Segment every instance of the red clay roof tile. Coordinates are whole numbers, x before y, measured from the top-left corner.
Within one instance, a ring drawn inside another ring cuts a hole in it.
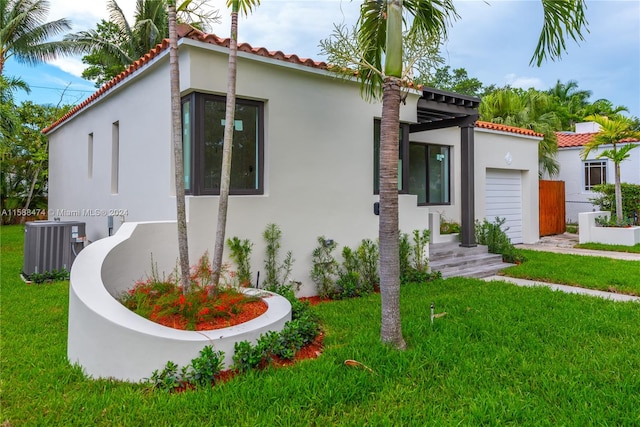
[[[577,147],[581,147],[585,145],[590,142],[595,135],[597,135],[597,132],[587,133],[572,133],[556,132],[557,139],[559,148]],[[625,138],[620,141],[621,143],[632,142],[638,142],[638,139],[630,138]]]
[[[475,127],[487,129],[507,132],[525,135],[539,137],[543,137],[544,135],[529,129],[527,129],[499,124],[488,122],[481,121],[477,121]]]

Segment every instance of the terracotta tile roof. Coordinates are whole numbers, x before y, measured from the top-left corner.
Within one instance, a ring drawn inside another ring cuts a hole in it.
[[[488,122],[481,121],[477,121],[475,125],[476,127],[486,129],[513,133],[525,135],[530,136],[540,137],[544,137],[544,134],[539,133],[529,129],[527,129],[499,124]]]
[[[586,133],[574,133],[556,132],[557,139],[559,148],[577,147],[581,147],[585,145],[592,140],[592,139],[598,132]],[[639,140],[634,138],[626,138],[619,141],[620,143],[635,142],[639,142]]]
[[[329,68],[328,63],[316,61],[308,58],[302,58],[294,54],[286,54],[281,51],[270,51],[263,47],[254,48],[249,43],[240,43],[237,50],[240,51],[274,59],[325,70]],[[230,42],[230,38],[221,38],[213,34],[204,33],[194,28],[187,24],[180,24],[178,27],[178,33],[181,38],[185,37],[191,39],[227,48],[229,48]]]

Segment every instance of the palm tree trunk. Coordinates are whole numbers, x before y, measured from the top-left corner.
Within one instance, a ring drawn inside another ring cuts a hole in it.
[[[179,82],[179,64],[175,2],[170,0],[169,5],[170,60],[171,113],[172,117],[172,139],[174,156],[175,182],[177,218],[177,226],[180,274],[180,283],[184,293],[188,293],[190,289],[190,278],[186,216],[184,178],[182,129],[181,116],[181,104]]]
[[[232,152],[236,96],[237,41],[238,13],[237,6],[234,5],[231,15],[231,31],[229,52],[228,77],[225,122],[222,163],[221,170],[221,179],[218,214],[216,237],[214,248],[214,257],[212,265],[213,275],[213,283],[217,286],[219,279],[224,247],[227,216],[229,195]]]
[[[381,308],[382,312],[381,340],[399,349],[406,349],[406,344],[402,335],[400,315],[399,249],[398,206],[398,164],[399,152],[398,143],[399,115],[401,95],[400,90],[400,79],[393,77],[386,77],[383,88],[383,100],[381,125],[380,164],[380,215],[379,219]]]
[[[620,163],[614,163],[615,183],[615,197],[616,215],[617,223],[621,224],[623,220],[623,210],[621,188]]]

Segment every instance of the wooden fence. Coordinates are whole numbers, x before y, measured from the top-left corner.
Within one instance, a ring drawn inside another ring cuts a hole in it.
[[[561,234],[565,232],[566,221],[565,214],[565,185],[564,181],[557,181],[539,180],[539,220],[540,236],[545,236],[550,235]]]

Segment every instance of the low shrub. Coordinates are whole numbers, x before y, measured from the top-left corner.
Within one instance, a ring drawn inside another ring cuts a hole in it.
[[[200,387],[212,385],[223,366],[224,356],[224,352],[220,351],[217,352],[213,350],[212,346],[205,346],[200,352],[198,357],[191,360],[190,364],[179,370],[177,364],[169,360],[162,371],[155,370],[152,375],[148,380],[152,389],[170,392],[190,387]]]
[[[290,360],[294,358],[297,351],[315,340],[321,330],[319,318],[312,312],[308,303],[298,300],[292,291],[284,295],[292,305],[292,320],[286,323],[284,328],[280,332],[270,331],[261,335],[254,346],[248,340],[235,343],[233,360],[235,369],[242,372],[261,368],[268,365],[275,357]]]
[[[495,222],[492,223],[485,219],[481,223],[476,219],[475,228],[475,237],[476,243],[487,246],[490,253],[501,254],[504,262],[515,263],[520,263],[526,260],[524,256],[514,247],[506,233],[509,227],[503,227],[507,219],[496,217]]]

